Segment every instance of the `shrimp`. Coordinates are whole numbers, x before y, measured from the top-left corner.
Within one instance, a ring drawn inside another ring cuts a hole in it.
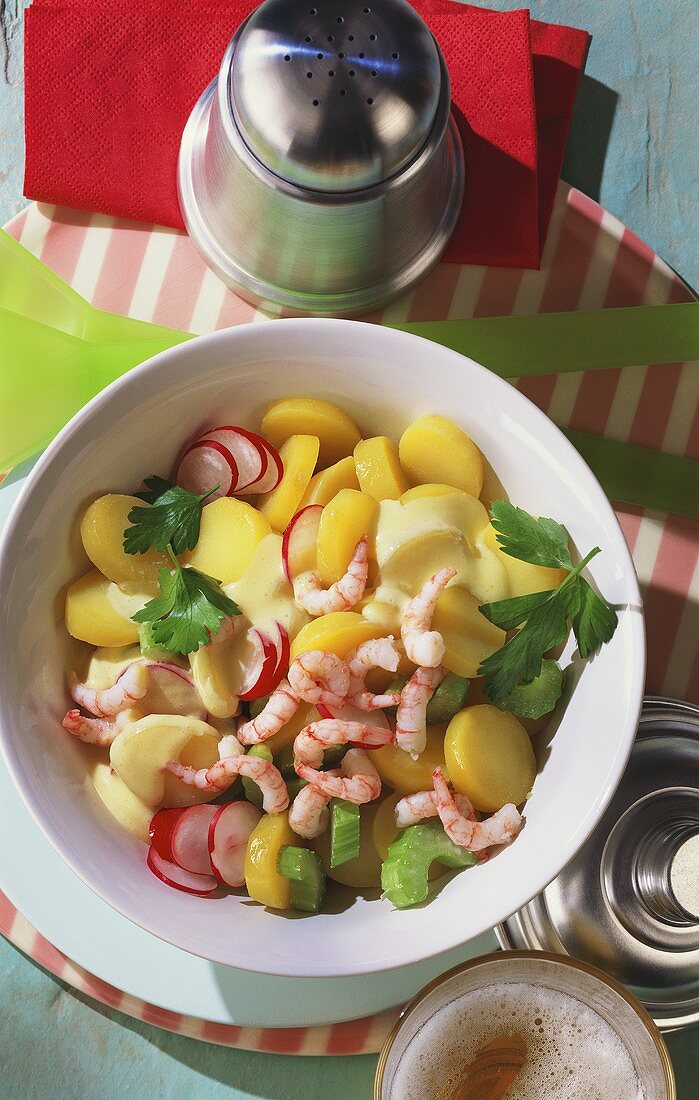
[[[446,674],[443,668],[433,668],[419,667],[405,685],[401,693],[396,716],[395,742],[415,760],[424,750],[426,743],[426,712],[427,704]]]
[[[266,741],[280,730],[294,715],[300,704],[300,698],[292,689],[288,681],[284,679],[279,684],[270,697],[262,711],[253,719],[240,725],[237,732],[237,736],[240,742],[245,745],[250,745]]]
[[[330,798],[335,797],[357,804],[362,804],[372,801],[378,797],[381,791],[381,779],[375,767],[363,749],[356,748],[348,750],[344,757],[341,766],[341,775],[332,774],[314,769],[305,764],[299,764],[296,769],[298,775]]]
[[[230,640],[237,635],[245,621],[244,616],[225,616],[222,620],[217,631],[213,635],[210,630],[206,630],[210,641],[205,645],[217,646]]]
[[[494,845],[506,844],[513,840],[522,827],[523,820],[514,804],[507,804],[490,817],[481,822],[469,820],[460,813],[453,793],[449,789],[441,769],[437,767],[432,774],[438,814],[446,833],[454,843],[471,851],[477,852]]]
[[[346,610],[356,605],[363,598],[368,576],[368,554],[367,539],[365,535],[357,544],[347,570],[343,577],[326,590],[322,588],[319,576],[313,571],[304,572],[294,579],[293,586],[295,601],[313,617]]]
[[[294,742],[294,767],[299,775],[299,766],[306,766],[318,770],[322,764],[324,751],[331,746],[349,743],[366,748],[377,748],[389,743],[394,738],[391,730],[383,727],[373,726],[360,722],[341,719],[324,719],[310,724],[300,731]]]
[[[418,792],[404,797],[397,803],[394,810],[397,828],[404,828],[438,815],[436,794],[434,790],[427,790]],[[467,796],[455,793],[454,798],[458,811],[468,820],[477,821],[477,816],[474,808]]]
[[[322,703],[328,706],[340,707],[345,703],[350,684],[350,671],[344,661],[334,654],[320,650],[311,650],[297,657],[290,666],[287,676],[291,689],[299,698],[310,704]]]
[[[316,786],[309,783],[298,793],[291,806],[288,819],[291,827],[298,835],[310,839],[315,838],[325,831],[327,827],[329,816],[327,805],[332,796]],[[329,776],[340,777],[342,773],[338,768],[323,774]]]
[[[425,582],[420,591],[409,603],[404,614],[401,633],[407,656],[414,664],[426,667],[435,667],[440,664],[445,652],[445,645],[441,634],[437,631],[430,630],[432,618],[437,601],[443,590],[456,573],[452,567],[444,567]]]
[[[366,687],[365,680],[370,668],[381,668],[395,674],[401,657],[395,646],[393,637],[367,640],[351,651],[346,660],[350,675],[347,701],[362,711],[368,711],[397,705],[400,696],[396,693],[380,695],[371,693]]]
[[[116,737],[127,724],[136,721],[142,717],[142,713],[134,709],[126,709],[119,712],[111,722],[108,718],[91,718],[83,716],[78,709],[71,709],[66,714],[62,721],[63,728],[84,743],[107,747],[111,745]]]
[[[248,776],[259,786],[263,796],[263,809],[265,813],[272,814],[281,813],[289,804],[287,787],[279,771],[271,762],[259,757],[246,755],[242,746],[235,736],[229,735],[219,743],[219,761],[210,768],[195,769],[191,766],[183,765],[178,761],[168,761],[165,769],[180,778],[185,784],[195,786],[199,790],[217,793],[227,788],[238,775]]]
[[[74,671],[68,674],[68,689],[73,700],[81,707],[100,718],[112,717],[129,707],[133,701],[143,698],[148,690],[149,676],[144,663],[137,661],[124,669],[111,687],[103,690],[92,689],[80,681]],[[69,714],[76,713],[70,710]]]

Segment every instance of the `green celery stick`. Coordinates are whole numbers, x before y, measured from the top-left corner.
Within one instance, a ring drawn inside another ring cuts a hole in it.
[[[291,908],[315,914],[321,910],[324,898],[326,877],[321,859],[315,852],[303,847],[285,846],[279,852],[277,867],[279,874],[291,880]]]
[[[357,857],[360,850],[360,823],[359,806],[343,799],[331,799],[331,825],[330,866],[334,868]]]
[[[246,799],[259,809],[262,809],[263,798],[262,793],[258,785],[250,778],[246,776],[241,777]],[[259,743],[252,746],[248,751],[248,755],[262,758],[270,762],[274,759],[271,751],[268,746],[263,743]]]
[[[554,660],[544,658],[540,674],[528,684],[520,684],[496,705],[502,710],[508,711],[518,718],[537,719],[553,711],[562,693],[564,684],[564,672]]]
[[[436,860],[449,867],[464,868],[473,866],[478,860],[474,854],[457,845],[448,837],[439,821],[429,821],[408,827],[396,839],[389,848],[388,855],[382,866],[381,880],[383,893],[397,908],[405,908],[421,903],[427,897],[429,867]]]

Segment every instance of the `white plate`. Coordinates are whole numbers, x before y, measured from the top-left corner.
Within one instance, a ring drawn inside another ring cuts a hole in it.
[[[458,948],[418,964],[364,976],[329,979],[278,978],[212,963],[172,946],[129,921],[84,885],[47,841],[22,802],[0,754],[0,887],[23,916],[52,944],[79,965],[120,990],[162,1008],[186,1015],[231,1025],[276,1027],[321,1025],[362,1017],[410,1000],[425,983],[460,962],[498,948],[492,931]],[[0,525],[1,529],[34,461],[20,466],[0,488]]]

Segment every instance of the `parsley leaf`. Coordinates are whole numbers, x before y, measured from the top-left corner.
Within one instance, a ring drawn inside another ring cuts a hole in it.
[[[492,522],[500,545],[506,554],[527,562],[550,568],[573,568],[568,547],[568,533],[564,527],[551,519],[533,517],[523,510],[505,501],[494,501],[491,506]]]
[[[564,640],[568,631],[565,603],[556,592],[553,598],[536,608],[529,616],[524,627],[520,630],[503,646],[481,663],[477,674],[487,676],[484,685],[484,693],[491,703],[496,703],[511,693],[520,681],[528,683],[541,673],[543,654]]]
[[[541,673],[544,654],[565,640],[570,619],[581,658],[587,658],[613,637],[617,624],[617,614],[613,607],[597,594],[580,574],[588,563],[601,549],[596,546],[574,567],[568,551],[568,535],[565,528],[551,519],[534,517],[504,501],[495,501],[492,506],[493,523],[500,545],[505,553],[524,561],[551,568],[564,568],[568,571],[558,588],[481,605],[480,612],[491,622],[505,631],[519,630],[513,637],[481,663],[477,674],[485,676],[484,691],[490,702],[507,707],[507,699],[518,685],[528,685]]]
[[[506,631],[512,630],[523,623],[536,608],[544,604],[556,594],[557,589],[540,592],[498,601],[480,606],[479,610],[490,622]]]
[[[127,514],[131,526],[124,531],[123,547],[127,554],[145,553],[150,549],[164,551],[170,543],[177,555],[193,549],[198,541],[203,503],[216,489],[217,485],[203,495],[196,495],[159,477],[154,476],[144,481],[149,491],[137,495],[151,505],[147,507],[135,507]]]
[[[222,592],[220,582],[192,567],[183,567],[173,558],[175,568],[173,572],[163,568],[158,572],[161,594],[151,600],[131,618],[138,623],[149,623],[151,627],[151,637],[156,645],[170,651],[185,654],[196,651],[201,645],[206,645],[217,632],[225,615],[240,615],[240,608]]]
[[[616,612],[607,602],[597,595],[585,579],[578,576],[573,584],[563,591],[568,616],[571,620],[580,655],[583,659],[597,652],[601,645],[611,640],[617,625]]]

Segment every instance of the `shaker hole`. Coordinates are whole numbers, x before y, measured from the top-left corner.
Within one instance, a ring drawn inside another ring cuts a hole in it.
[[[312,72],[307,72],[307,78],[311,79],[313,75]]]
[[[318,53],[317,55],[317,59],[320,60],[322,60],[324,55],[322,53]]]
[[[368,105],[372,105],[373,103],[373,98],[369,97],[366,101]]]
[[[394,59],[398,59],[399,58],[399,54],[397,52],[393,52],[392,54],[392,58]]]
[[[360,59],[364,59],[365,55],[364,52],[360,52],[358,55],[358,56]]]
[[[364,7],[363,11],[365,15],[366,14],[369,14],[371,11],[372,10],[368,7]]]
[[[334,41],[334,37],[333,35],[329,35],[327,38],[328,43],[329,42],[333,42]]]
[[[309,13],[311,16],[315,16],[317,13],[317,9],[315,8],[311,8],[309,12]]]
[[[371,76],[375,78],[376,76],[377,78],[378,74],[377,70],[371,70]]]
[[[353,70],[349,70],[349,75],[350,77],[354,77],[355,75],[355,71]]]
[[[354,41],[354,37],[351,33],[349,36],[348,34],[348,41]]]
[[[337,56],[338,56],[338,59],[343,60],[345,56],[344,52],[339,52]]]
[[[306,36],[305,38],[305,42],[307,43],[311,43],[312,41],[312,40],[311,36]]]
[[[377,39],[377,35],[375,34],[370,34],[369,37],[370,41],[376,41]]]
[[[346,91],[345,89],[341,89],[339,93],[341,97],[346,95]]]
[[[345,17],[339,16],[337,18],[337,23],[340,24],[344,23],[344,18]]]
[[[313,105],[316,107],[320,106],[319,105],[319,100],[315,99],[313,101]]]
[[[286,54],[288,55],[284,55],[284,58],[285,62],[289,62],[291,59],[290,55]]]
[[[335,70],[331,70],[328,72],[328,76],[332,78],[335,74]]]

